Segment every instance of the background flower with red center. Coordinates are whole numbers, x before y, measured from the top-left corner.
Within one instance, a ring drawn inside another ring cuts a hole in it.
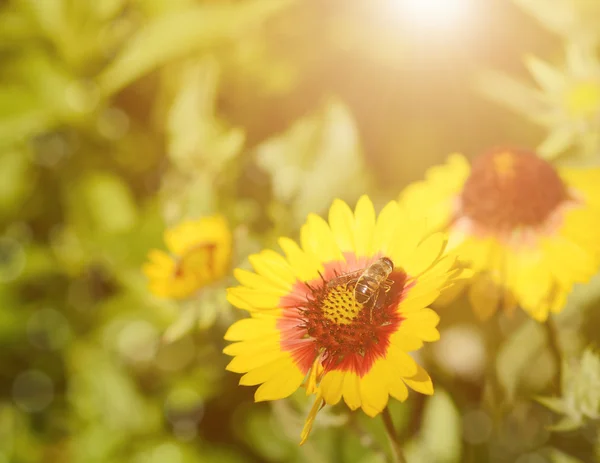
[[[344,202],[336,200],[329,211],[329,223],[318,216],[311,214],[301,230],[300,246],[289,238],[278,240],[285,257],[269,249],[249,257],[256,273],[239,269],[234,272],[241,285],[229,290],[229,299],[232,304],[249,312],[251,317],[233,323],[224,338],[234,342],[225,349],[225,353],[234,357],[227,367],[231,371],[244,374],[240,381],[242,385],[260,385],[255,394],[255,401],[274,400],[287,397],[303,385],[318,396],[303,433],[305,441],[318,409],[326,403],[332,405],[342,400],[353,410],[360,408],[368,415],[375,416],[386,407],[389,395],[404,402],[408,395],[408,387],[425,394],[434,393],[429,375],[407,353],[420,348],[424,343],[438,340],[438,315],[428,307],[462,272],[454,267],[455,258],[443,255],[447,237],[444,233],[426,234],[423,223],[403,213],[396,202],[389,202],[377,217],[372,202],[366,197],[361,197],[353,213]],[[354,293],[358,278],[368,269],[375,271],[372,265],[381,265],[383,256],[391,259],[395,268],[379,277],[372,286],[371,299],[363,304],[357,301]]]
[[[529,151],[512,149],[495,149],[475,159],[471,167],[464,157],[458,154],[451,155],[445,165],[433,168],[428,172],[426,180],[409,186],[401,195],[400,201],[409,208],[415,206],[428,211],[432,229],[449,231],[449,249],[470,264],[476,273],[469,290],[469,297],[476,313],[484,319],[492,315],[500,305],[509,310],[519,305],[536,320],[544,321],[550,312],[559,312],[565,304],[566,297],[574,284],[588,281],[597,271],[600,265],[600,169],[558,169]]]
[[[164,239],[170,254],[160,250],[150,250],[148,257],[149,261],[144,265],[143,270],[149,280],[149,289],[154,295],[165,298],[182,299],[188,298],[201,288],[210,284],[224,277],[229,270],[231,256],[232,238],[228,224],[222,216],[211,216],[193,220],[185,221],[174,227],[165,231]]]

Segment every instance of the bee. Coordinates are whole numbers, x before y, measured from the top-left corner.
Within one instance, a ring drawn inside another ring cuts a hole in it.
[[[392,283],[387,279],[395,267],[393,263],[388,257],[382,257],[373,263],[365,269],[356,282],[354,289],[354,294],[356,301],[364,305],[379,294],[380,287],[387,292],[390,288]]]
[[[376,304],[381,288],[386,292],[390,290],[393,283],[388,278],[394,268],[392,260],[386,257],[382,257],[367,267],[362,269],[341,275],[329,282],[327,286],[331,287],[342,284],[346,287],[354,284],[354,295],[355,303],[357,302],[364,305],[370,302],[371,316],[373,308]]]

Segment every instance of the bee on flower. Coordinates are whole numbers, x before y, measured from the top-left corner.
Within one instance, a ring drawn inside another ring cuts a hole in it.
[[[449,235],[448,249],[470,264],[475,274],[469,285],[468,296],[475,313],[482,319],[490,318],[499,307],[509,311],[520,305],[534,320],[545,321],[550,313],[560,312],[574,284],[587,282],[600,268],[600,169],[577,169],[557,168],[530,151],[508,148],[497,148],[475,158],[471,165],[461,154],[452,154],[445,165],[433,167],[426,175],[426,180],[409,185],[400,195],[400,201],[407,209],[416,205],[427,212],[431,229],[448,231]]]
[[[251,316],[232,324],[224,338],[233,342],[223,351],[233,357],[226,369],[243,374],[239,384],[249,386],[260,385],[255,393],[255,401],[277,400],[287,397],[302,386],[316,398],[302,433],[302,444],[307,439],[318,411],[326,404],[333,405],[343,400],[352,411],[361,408],[369,416],[375,416],[384,410],[390,396],[402,401],[407,400],[409,388],[424,394],[433,394],[433,387],[429,374],[407,353],[420,349],[424,343],[439,340],[438,315],[427,307],[464,272],[454,267],[456,258],[444,255],[447,236],[443,233],[426,234],[423,222],[403,214],[397,202],[389,202],[377,217],[373,205],[367,197],[361,197],[354,212],[346,203],[337,199],[330,208],[328,222],[316,215],[310,215],[301,229],[299,245],[288,237],[278,240],[284,255],[268,249],[249,257],[255,272],[238,269],[233,272],[241,285],[228,290],[228,299],[233,305],[248,312]]]
[[[164,240],[169,253],[155,249],[150,251],[148,255],[148,262],[143,266],[143,270],[149,281],[149,291],[157,297],[176,299],[184,299],[190,297],[200,289],[221,279],[228,273],[230,265],[232,248],[232,238],[230,229],[225,219],[221,216],[209,216],[194,220],[187,220],[164,232]]]

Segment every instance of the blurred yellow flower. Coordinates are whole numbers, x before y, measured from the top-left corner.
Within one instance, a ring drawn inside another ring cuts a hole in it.
[[[503,74],[494,72],[485,74],[480,83],[482,93],[499,103],[513,108],[531,120],[547,129],[547,136],[537,148],[538,155],[548,159],[556,157],[574,148],[577,155],[596,156],[600,145],[600,63],[594,49],[571,44],[566,50],[564,66],[556,67],[532,54],[526,58],[525,64],[538,87],[533,87]]]
[[[445,165],[434,167],[428,172],[426,180],[409,185],[400,195],[400,202],[408,207],[418,207],[429,212],[429,226],[434,230],[449,231],[448,249],[470,264],[475,274],[469,287],[469,298],[477,315],[483,319],[490,317],[500,306],[507,310],[520,306],[536,320],[545,322],[550,312],[559,312],[564,306],[566,297],[575,283],[585,282],[598,271],[600,264],[600,169],[558,169],[529,151],[512,149],[495,149],[475,159],[471,167],[462,155],[452,154]]]
[[[175,227],[165,231],[164,239],[170,254],[160,250],[150,250],[148,257],[149,261],[143,267],[143,271],[149,279],[149,290],[158,297],[178,299],[184,299],[194,294],[197,290],[218,280],[225,276],[228,271],[231,257],[232,239],[231,232],[225,219],[220,216],[210,216],[194,220],[185,221]]]
[[[375,416],[386,407],[389,395],[401,401],[407,400],[408,387],[424,394],[433,394],[433,387],[429,376],[407,352],[418,350],[424,343],[438,340],[438,315],[428,307],[462,272],[454,267],[455,258],[443,255],[447,237],[444,233],[425,234],[424,223],[402,213],[397,202],[389,202],[377,217],[372,202],[365,195],[359,200],[354,213],[342,200],[335,200],[329,212],[329,222],[312,213],[301,229],[300,246],[289,238],[278,240],[285,256],[268,249],[249,257],[255,273],[237,268],[234,274],[242,285],[229,289],[228,298],[233,305],[249,312],[251,317],[235,322],[226,333],[225,340],[236,341],[223,351],[234,357],[226,369],[243,374],[240,385],[260,385],[255,394],[255,401],[275,400],[287,397],[303,385],[308,393],[317,395],[302,434],[302,443],[307,439],[318,410],[326,404],[333,405],[343,399],[351,410],[361,408],[368,416]]]

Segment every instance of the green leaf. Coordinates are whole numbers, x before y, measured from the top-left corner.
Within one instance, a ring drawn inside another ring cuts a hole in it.
[[[476,76],[475,83],[475,87],[481,95],[494,102],[511,110],[523,115],[533,121],[538,122],[538,117],[540,113],[544,108],[543,103],[544,95],[538,90],[524,84],[520,81],[504,73],[490,70],[483,70]]]
[[[198,317],[196,305],[192,304],[188,304],[181,312],[180,315],[176,321],[166,329],[162,337],[163,343],[171,343],[179,339],[184,336],[194,328]]]
[[[169,154],[175,165],[182,171],[203,171],[218,175],[227,162],[240,153],[245,140],[245,135],[243,129],[229,128],[215,116],[219,71],[217,60],[208,58],[198,63],[185,67],[179,80],[179,90],[168,115],[169,139]]]
[[[445,390],[438,389],[433,396],[428,399],[424,412],[421,436],[421,445],[426,449],[431,461],[442,463],[451,463],[460,461],[461,453],[461,419],[457,409],[449,394]]]
[[[145,26],[134,36],[116,59],[97,79],[103,95],[111,95],[155,68],[169,61],[238,37],[246,30],[260,23],[270,16],[287,7],[292,0],[252,0],[238,4],[206,4],[184,9],[157,17]]]
[[[126,184],[118,177],[109,173],[96,172],[86,177],[82,186],[83,199],[90,213],[94,228],[105,233],[118,233],[130,230],[137,221],[137,209],[131,192]]]
[[[578,131],[577,127],[569,126],[558,128],[551,130],[546,138],[537,148],[538,154],[546,159],[552,160],[565,151],[574,143],[578,135]]]
[[[556,413],[560,414],[564,414],[566,410],[565,409],[565,404],[561,398],[553,397],[536,397],[535,400]]]
[[[584,463],[583,461],[570,455],[566,454],[559,450],[554,448],[548,450],[547,454],[550,459],[551,463]]]
[[[540,324],[532,320],[526,320],[502,345],[498,353],[496,361],[496,370],[499,383],[504,388],[508,401],[514,400],[522,376],[539,355],[545,345],[545,334],[543,329]]]
[[[367,181],[362,153],[355,124],[347,108],[339,100],[333,100],[321,111],[298,121],[283,134],[266,141],[257,148],[256,154],[259,165],[272,175],[273,193],[280,204],[275,204],[273,217],[276,221],[281,220],[281,208],[286,209],[291,217],[293,226],[301,224],[309,213],[323,213],[333,200],[338,197],[350,201],[354,200],[361,194],[365,192]]]
[[[546,92],[550,93],[554,93],[562,90],[567,83],[564,75],[557,69],[549,65],[549,64],[533,55],[528,55],[525,60],[525,64],[529,71],[542,89]]]
[[[30,191],[35,180],[28,158],[23,150],[7,150],[0,153],[0,217],[5,213],[9,213],[21,207],[21,203]]]
[[[559,432],[568,432],[576,430],[582,426],[582,422],[575,420],[570,417],[564,417],[556,424],[547,427],[549,430]]]

